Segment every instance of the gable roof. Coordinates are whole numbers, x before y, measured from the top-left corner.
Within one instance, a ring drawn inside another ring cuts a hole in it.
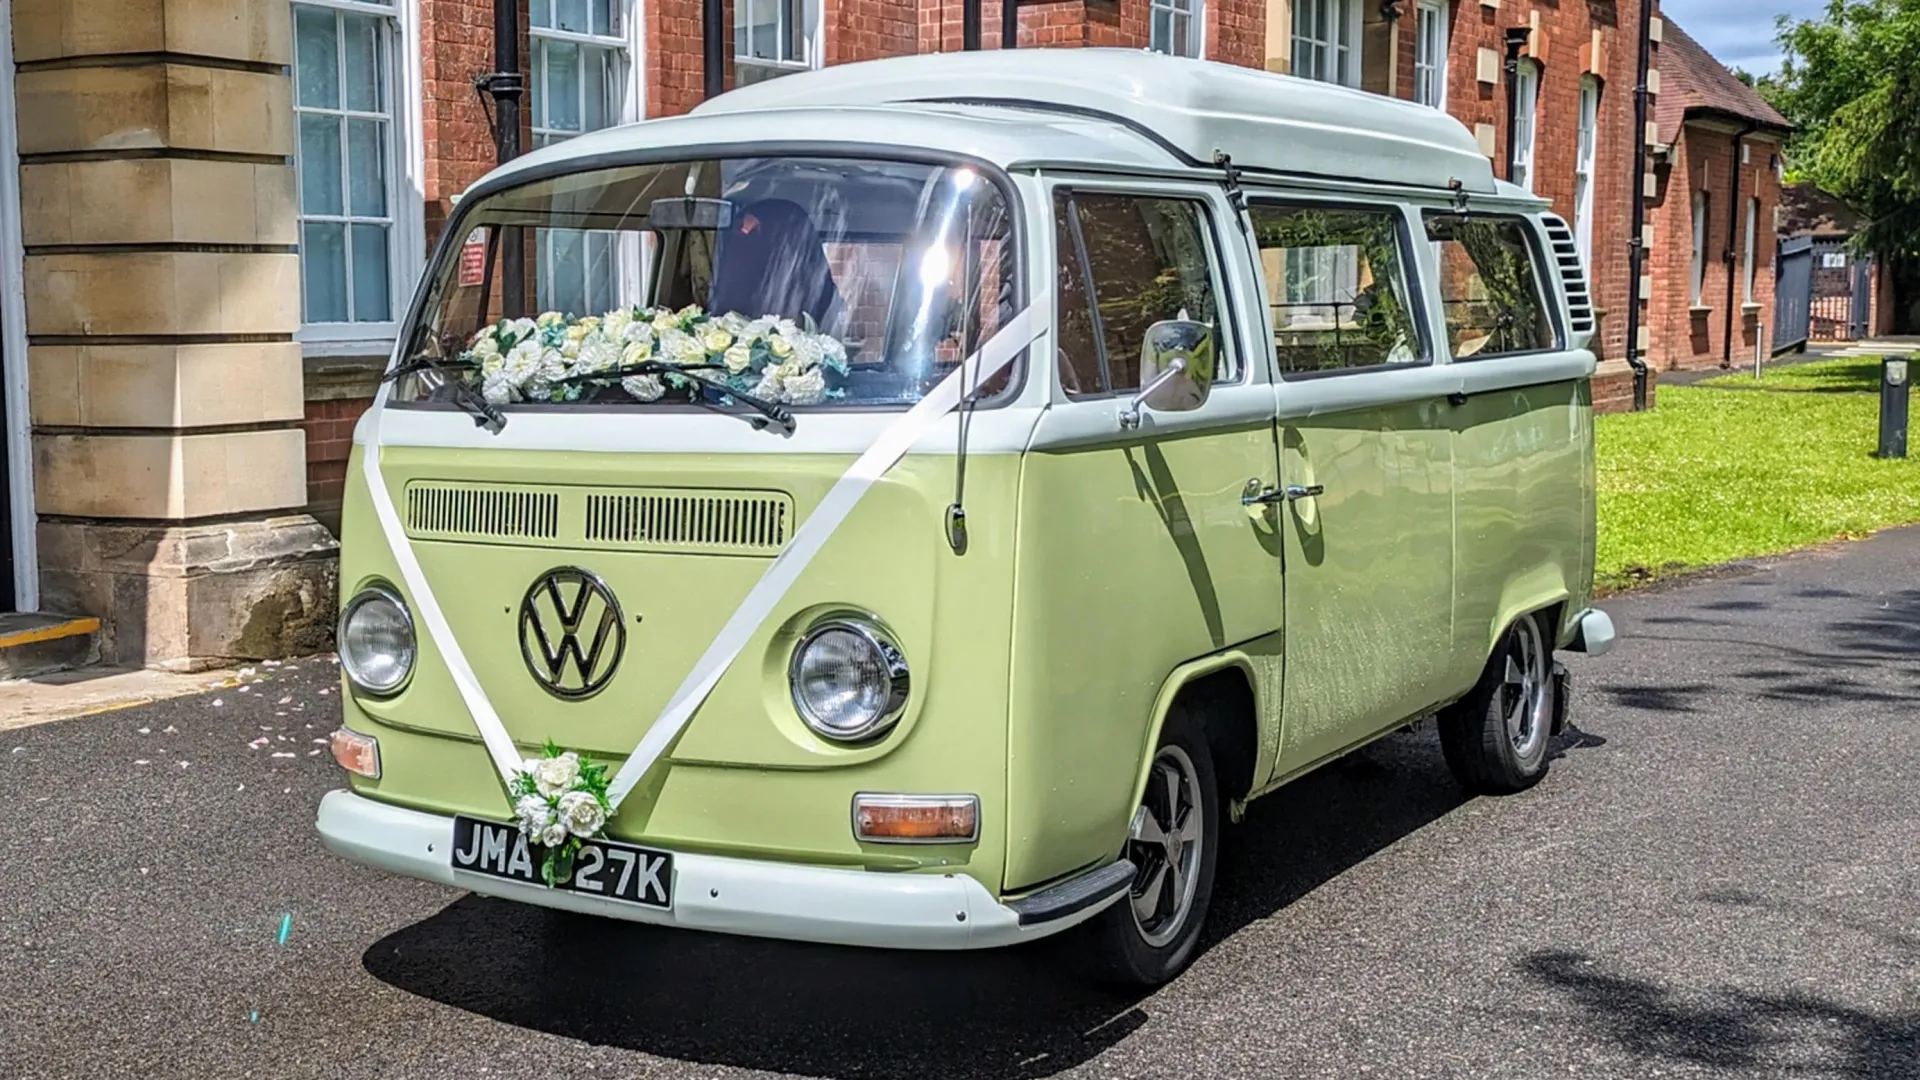
[[[1745,85],[1670,18],[1666,20],[1656,62],[1662,80],[1655,111],[1659,142],[1670,145],[1677,141],[1682,125],[1692,117],[1706,115],[1751,122],[1783,132],[1791,129],[1791,123],[1768,103],[1751,87]]]
[[[1781,204],[1785,221],[1784,233],[1793,236],[1809,235],[1818,238],[1848,237],[1860,228],[1859,216],[1838,199],[1821,190],[1811,183],[1785,184],[1782,188]]]

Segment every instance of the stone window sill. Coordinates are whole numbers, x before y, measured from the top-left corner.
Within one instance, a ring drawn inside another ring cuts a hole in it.
[[[1697,318],[1703,317],[1711,313],[1712,309],[1710,305],[1698,304],[1694,304],[1688,308],[1690,316]]]

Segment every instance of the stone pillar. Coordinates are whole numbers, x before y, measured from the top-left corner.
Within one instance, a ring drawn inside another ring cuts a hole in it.
[[[106,660],[182,669],[324,649],[335,604],[334,545],[324,527],[291,509],[306,503],[300,346],[292,340],[300,318],[289,8],[283,0],[17,0],[13,7],[35,483],[43,608],[102,617]]]

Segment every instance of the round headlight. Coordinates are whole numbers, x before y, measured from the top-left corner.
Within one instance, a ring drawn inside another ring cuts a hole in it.
[[[404,685],[411,673],[415,658],[415,636],[410,614],[400,597],[388,588],[373,585],[351,598],[342,613],[337,632],[337,651],[343,670],[355,686],[375,695],[393,694]]]
[[[860,619],[834,619],[813,626],[796,647],[788,673],[794,704],[804,722],[816,733],[837,741],[859,741],[879,734],[898,719],[908,699],[909,675],[903,653],[883,631]]]

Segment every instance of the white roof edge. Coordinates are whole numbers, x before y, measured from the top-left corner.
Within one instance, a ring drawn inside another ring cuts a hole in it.
[[[1216,151],[1225,151],[1241,169],[1446,189],[1456,180],[1468,193],[1494,194],[1492,165],[1464,125],[1440,110],[1358,90],[1241,67],[1134,50],[1073,48],[999,50],[918,55],[836,65],[739,88],[700,105],[695,116],[794,108],[843,107],[940,101],[1038,108],[1093,115],[1143,131],[1189,162],[1210,163]]]

